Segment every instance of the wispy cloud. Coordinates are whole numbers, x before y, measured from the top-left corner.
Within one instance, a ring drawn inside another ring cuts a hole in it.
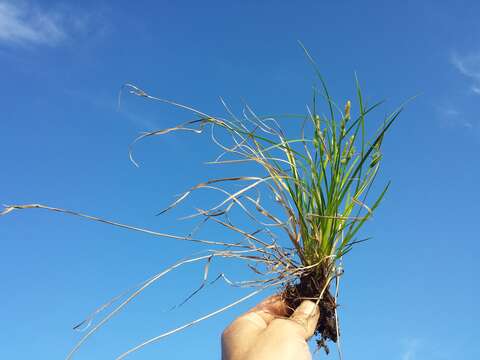
[[[53,46],[59,43],[66,38],[66,34],[62,26],[63,19],[61,14],[50,11],[43,10],[31,4],[20,1],[0,1],[0,41],[5,43],[16,44],[36,44]]]
[[[459,72],[470,79],[472,83],[470,87],[471,91],[476,94],[480,95],[480,51],[477,52],[461,55],[457,53],[453,53],[451,57],[451,62]]]
[[[30,46],[34,45],[55,46],[74,40],[96,37],[105,35],[108,28],[108,21],[106,21],[104,14],[109,9],[102,6],[96,6],[95,11],[87,11],[81,7],[81,2],[77,4],[73,3],[67,5],[60,3],[48,8],[39,6],[31,0],[0,0],[0,44]]]
[[[456,108],[450,105],[446,105],[442,106],[437,106],[436,111],[441,121],[441,125],[448,128],[453,127],[461,127],[469,129],[473,128],[473,124],[471,120],[470,120],[460,111]]]
[[[404,340],[405,346],[405,348],[403,353],[401,357],[401,360],[415,360],[417,357],[417,353],[420,341],[417,339],[410,339],[405,341]]]

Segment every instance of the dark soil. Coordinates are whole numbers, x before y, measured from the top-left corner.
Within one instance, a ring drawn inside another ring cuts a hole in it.
[[[328,339],[337,343],[338,336],[335,315],[336,304],[335,299],[327,288],[319,302],[320,314],[315,333],[315,335],[318,347],[324,349],[327,355],[330,352],[327,345]],[[314,301],[319,297],[322,290],[325,285],[325,281],[312,273],[304,275],[297,283],[287,285],[283,293],[284,298],[288,306],[293,310],[297,308],[303,300],[308,299]]]

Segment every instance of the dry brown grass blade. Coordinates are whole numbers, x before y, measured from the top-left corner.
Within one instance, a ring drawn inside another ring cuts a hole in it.
[[[133,287],[124,291],[108,300],[108,301],[97,308],[82,321],[72,328],[77,331],[82,332],[88,329],[91,325],[95,317],[103,311],[111,306],[120,299],[125,297],[128,294],[133,292],[137,289],[144,285],[144,284],[150,280],[150,279],[144,281]]]
[[[154,337],[136,346],[125,352],[116,358],[116,360],[121,360],[133,353],[148,345],[185,329],[214,316],[227,310],[243,302],[256,295],[257,295],[271,287],[280,285],[287,282],[292,279],[286,278],[279,281],[265,286],[252,292],[241,298],[225,306],[203,316],[197,319]]]
[[[261,180],[265,181],[267,180],[263,178],[257,177],[238,176],[240,177],[232,177],[216,179],[212,179],[208,181],[202,182],[195,185],[181,195],[172,203],[166,208],[158,213],[157,215],[160,215],[170,210],[175,207],[187,198],[190,194],[196,190],[209,186],[212,184],[227,182],[244,181],[256,181],[257,183]],[[242,192],[234,194],[230,194],[230,196],[220,204],[210,209],[212,210],[217,209],[223,205],[228,201],[238,197]]]
[[[160,98],[150,95],[143,90],[136,86],[129,83],[123,85],[122,89],[129,89],[130,93],[138,96],[147,98],[153,100],[169,104],[174,106],[194,113],[198,115],[203,118],[213,118],[213,117],[192,107],[187,106],[183,104],[178,103],[174,101]]]
[[[116,360],[121,360],[133,353],[148,345],[161,339],[183,330],[205,320],[206,320],[239,304],[260,293],[266,289],[259,289],[254,291],[234,302],[215,311],[201,317],[188,323],[166,332],[162,334],[148,340],[136,346],[125,352],[116,358]]]
[[[196,289],[183,300],[179,303],[171,307],[170,310],[171,311],[182,306],[189,301],[196,295],[205,288],[215,283],[221,279],[230,286],[235,287],[243,288],[248,287],[259,287],[263,286],[267,283],[275,281],[278,278],[269,278],[257,280],[231,281],[223,272],[218,274],[214,279],[209,282],[208,278],[210,266],[215,255],[212,255],[209,259],[208,257],[204,268],[203,277],[202,281],[199,287]],[[256,273],[265,276],[268,274],[258,272],[251,264],[247,264],[249,268],[253,270]],[[254,248],[255,249],[247,250],[248,251],[255,252],[259,250]],[[259,262],[264,262],[263,259],[259,259],[258,258]],[[237,252],[234,254],[239,254],[243,252]]]
[[[139,295],[147,288],[164,276],[173,270],[181,266],[186,264],[203,260],[208,258],[213,255],[206,255],[195,258],[184,260],[179,262],[175,264],[163,271],[157,274],[144,283],[144,284],[113,310],[107,315],[97,324],[82,337],[67,355],[66,360],[70,360],[73,356],[79,349],[86,340],[91,336],[101,327],[105,324],[115,315],[119,312],[130,302]]]
[[[236,197],[231,193],[219,187],[211,186],[204,186],[203,189],[209,189],[217,191],[222,193],[227,196],[228,200],[226,202],[231,201],[226,207],[225,209],[217,209],[219,208],[204,210],[209,214],[213,216],[219,216],[228,213],[234,204],[238,205],[241,209],[249,218],[258,223],[261,223],[248,209],[241,200],[242,195]],[[205,214],[196,213],[181,217],[182,220],[196,218]]]
[[[182,241],[187,241],[212,245],[244,248],[249,247],[245,245],[212,241],[200,239],[196,239],[188,237],[169,234],[155,231],[108,220],[70,210],[48,206],[40,204],[26,204],[22,205],[7,205],[0,215],[4,215],[14,210],[33,209],[42,209],[67,214],[72,215],[90,220],[122,228],[147,234],[159,237],[169,238]]]
[[[179,131],[187,131],[194,132],[198,134],[202,133],[204,125],[205,127],[206,122],[202,119],[198,120],[193,120],[177,126],[175,127],[164,129],[143,133],[143,134],[134,139],[134,141],[130,144],[128,153],[130,161],[137,167],[139,167],[138,163],[133,157],[133,149],[136,143],[148,137],[162,135],[166,134],[170,132]],[[200,127],[198,129],[186,127],[187,125],[191,125],[196,123],[200,123]]]
[[[339,357],[339,360],[343,360],[343,354],[341,344],[341,337],[339,327],[338,306],[339,291],[340,285],[340,278],[343,273],[339,274],[337,274],[335,278],[336,279],[335,286],[335,305],[336,303],[335,312],[335,322],[336,330],[338,335],[337,342],[337,349]]]
[[[211,254],[196,257],[183,260],[178,262],[152,277],[146,281],[124,301],[116,307],[109,313],[98,323],[82,337],[67,355],[66,360],[70,360],[88,338],[90,337],[104,325],[114,316],[119,312],[129,303],[149,287],[164,276],[174,270],[184,265],[204,260],[210,260],[215,257],[235,258],[237,259],[251,261],[262,261],[261,258],[242,255],[245,253],[252,252],[256,252],[256,249],[248,249],[250,250],[230,251],[216,251]]]

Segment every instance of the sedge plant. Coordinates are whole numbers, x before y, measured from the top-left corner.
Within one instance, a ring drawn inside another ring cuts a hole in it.
[[[251,163],[257,165],[261,175],[242,175],[208,180],[192,187],[160,213],[167,212],[181,203],[196,190],[207,189],[220,192],[225,198],[213,206],[197,210],[191,217],[201,217],[201,223],[213,222],[239,235],[241,240],[237,242],[194,238],[193,233],[186,236],[168,234],[108,220],[68,210],[37,204],[5,206],[2,216],[16,209],[40,208],[69,214],[151,235],[201,243],[207,246],[205,254],[178,262],[148,279],[128,292],[104,304],[76,328],[92,325],[67,356],[68,360],[89,337],[152,284],[178,267],[195,262],[205,262],[203,282],[181,305],[210,283],[208,277],[210,263],[216,258],[224,258],[243,262],[254,272],[255,278],[241,281],[234,281],[222,272],[214,280],[222,279],[232,286],[253,288],[252,292],[236,301],[184,325],[148,340],[120,355],[121,359],[144,346],[208,318],[268,289],[276,288],[293,310],[304,299],[314,300],[320,306],[320,316],[317,326],[317,343],[328,352],[327,341],[339,342],[337,307],[339,280],[343,272],[342,259],[356,244],[365,240],[358,237],[360,229],[373,215],[388,189],[388,184],[375,193],[374,199],[368,198],[383,160],[381,150],[383,139],[401,112],[400,108],[382,120],[376,132],[369,136],[365,122],[382,102],[366,106],[358,80],[356,80],[356,106],[350,100],[340,107],[333,101],[323,78],[315,67],[316,74],[320,83],[320,91],[314,89],[312,102],[304,115],[292,115],[286,119],[298,125],[299,136],[289,136],[278,118],[258,116],[247,105],[240,119],[225,105],[231,118],[213,116],[188,106],[150,95],[135,85],[128,84],[124,86],[130,93],[148,99],[170,104],[192,112],[196,118],[171,128],[144,133],[134,141],[130,150],[130,160],[138,166],[133,157],[133,145],[145,138],[180,131],[203,133],[210,127],[212,141],[221,148],[221,153],[211,164],[230,164]],[[258,228],[254,231],[247,230],[233,221],[230,215],[233,208],[240,208]],[[112,310],[94,325],[98,313],[112,306]],[[229,143],[219,140],[218,131],[228,135]],[[269,203],[263,203],[261,193],[274,200]],[[224,184],[241,185],[233,191]],[[305,51],[314,66],[310,55]]]

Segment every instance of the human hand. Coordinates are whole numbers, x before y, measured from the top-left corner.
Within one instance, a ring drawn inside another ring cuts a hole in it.
[[[292,315],[288,317],[288,308],[280,296],[272,296],[263,301],[249,311],[232,322],[225,330],[222,335],[222,360],[311,360],[311,355],[306,340],[313,335],[319,316],[319,310],[315,303],[307,300],[302,302]]]

